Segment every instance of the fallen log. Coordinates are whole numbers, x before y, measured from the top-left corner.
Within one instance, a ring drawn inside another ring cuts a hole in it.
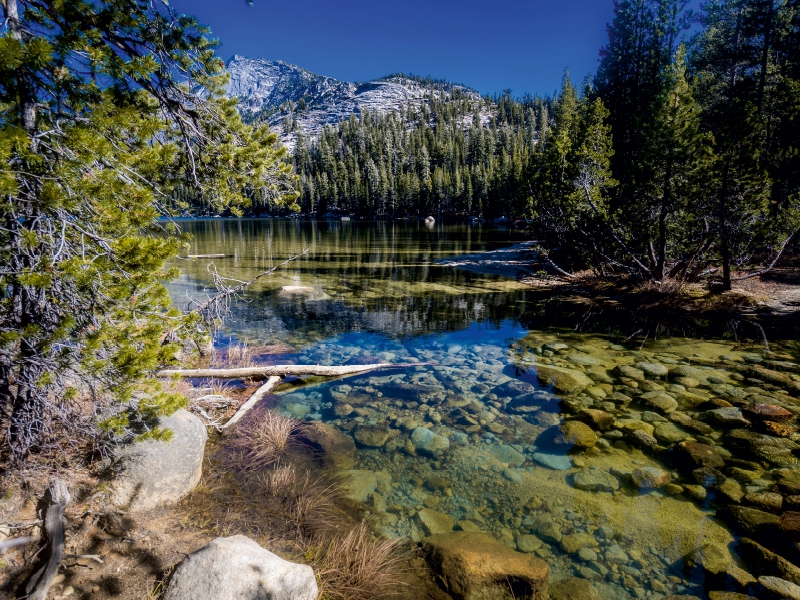
[[[377,364],[334,366],[310,365],[279,365],[224,369],[170,369],[158,371],[155,377],[166,378],[177,376],[186,378],[253,379],[263,379],[273,376],[284,376],[291,375],[295,376],[306,375],[335,377],[339,376],[357,374],[379,369],[405,368],[431,365],[433,363],[404,363],[400,364],[378,363]]]
[[[264,385],[260,387],[253,394],[248,401],[244,403],[227,423],[222,427],[223,431],[233,426],[263,398],[268,393],[283,379],[278,376],[271,376]]]
[[[44,530],[48,546],[48,558],[39,570],[32,575],[25,588],[28,600],[45,600],[58,568],[64,557],[64,550],[65,534],[63,518],[65,509],[71,498],[67,485],[63,480],[55,479],[47,491],[51,500],[44,516]]]

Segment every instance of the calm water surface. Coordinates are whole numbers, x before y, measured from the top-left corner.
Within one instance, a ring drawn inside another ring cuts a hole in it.
[[[309,247],[308,254],[253,285],[233,309],[217,343],[245,342],[254,348],[281,343],[292,347],[291,353],[262,357],[271,363],[348,364],[377,362],[434,363],[286,390],[277,399],[279,409],[298,418],[324,421],[356,441],[357,459],[339,473],[349,496],[362,503],[384,535],[419,540],[430,534],[454,530],[487,531],[510,546],[545,559],[552,567],[552,581],[575,575],[590,580],[601,598],[662,598],[677,594],[705,595],[708,590],[745,590],[734,569],[739,532],[750,518],[735,507],[746,506],[772,516],[786,508],[787,491],[800,487],[794,419],[800,387],[794,341],[771,340],[770,352],[748,337],[747,327],[721,323],[644,323],[622,311],[604,310],[567,298],[548,299],[514,280],[437,265],[438,259],[501,248],[525,240],[522,232],[459,225],[427,227],[421,223],[306,222],[283,220],[203,220],[182,222],[194,238],[189,254],[224,254],[212,261],[220,275],[244,281]],[[177,303],[206,297],[209,259],[176,262],[183,274],[171,289]],[[751,535],[794,561],[793,549],[777,536],[751,527]],[[788,411],[765,418],[748,407],[766,403]],[[705,460],[697,448],[714,456]]]

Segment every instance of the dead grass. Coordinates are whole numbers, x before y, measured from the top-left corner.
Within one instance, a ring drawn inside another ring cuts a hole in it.
[[[385,598],[395,596],[405,586],[410,554],[409,550],[403,550],[400,540],[377,539],[370,533],[369,522],[365,520],[347,533],[336,535],[324,542],[314,541],[306,546],[305,555],[317,571],[323,598],[347,600],[368,600],[374,598]]]
[[[281,415],[271,410],[265,410],[254,414],[246,421],[237,427],[235,435],[228,445],[229,451],[228,461],[239,470],[246,472],[255,472],[280,462],[293,442],[293,438],[300,428],[301,422],[295,419]]]
[[[248,367],[253,366],[253,355],[249,347],[245,342],[240,344],[231,344],[226,348],[224,360],[228,367]]]

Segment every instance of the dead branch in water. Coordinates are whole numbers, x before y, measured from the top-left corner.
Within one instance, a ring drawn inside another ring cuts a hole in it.
[[[45,600],[58,568],[64,557],[64,549],[65,535],[63,517],[65,509],[71,498],[67,485],[63,480],[55,479],[48,490],[50,501],[44,520],[44,529],[48,545],[48,558],[42,567],[34,573],[26,586],[25,591],[29,600]]]
[[[222,369],[171,369],[158,371],[155,377],[166,378],[176,376],[188,378],[253,379],[262,379],[273,376],[285,376],[290,375],[297,376],[304,375],[325,376],[334,377],[361,373],[379,369],[419,367],[432,365],[434,363],[404,363],[398,364],[378,363],[365,365],[326,366],[318,365],[280,365]]]
[[[234,425],[276,386],[282,379],[280,376],[271,376],[264,385],[263,385],[251,396],[249,400],[242,405],[234,415],[222,428],[224,430],[229,428]]]
[[[196,308],[191,307],[196,303],[193,299],[189,305],[189,309],[198,312],[206,323],[213,323],[215,320],[223,318],[228,311],[230,298],[240,293],[256,281],[265,276],[269,275],[289,263],[306,254],[310,248],[306,248],[303,252],[289,258],[280,264],[265,271],[248,281],[242,282],[233,287],[227,287],[224,283],[226,279],[218,275],[215,270],[212,274],[215,286],[221,291],[206,301],[198,304]]]

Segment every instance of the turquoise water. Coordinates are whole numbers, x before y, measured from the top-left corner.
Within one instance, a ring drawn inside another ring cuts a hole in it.
[[[338,380],[291,387],[267,400],[277,409],[300,419],[321,421],[355,440],[356,460],[338,469],[346,494],[372,515],[381,534],[418,541],[427,535],[453,530],[484,531],[519,551],[532,553],[551,564],[552,580],[573,576],[589,579],[601,598],[656,598],[726,589],[755,589],[733,567],[749,568],[736,553],[741,516],[722,518],[725,507],[750,507],[772,515],[782,510],[767,507],[797,474],[798,437],[793,425],[799,372],[792,341],[773,340],[769,353],[757,340],[735,338],[725,323],[687,322],[650,324],[618,309],[601,310],[571,298],[547,298],[515,280],[438,265],[435,261],[452,256],[493,250],[525,240],[521,232],[457,225],[428,228],[420,223],[305,222],[282,220],[209,220],[185,223],[195,239],[188,254],[223,254],[213,262],[221,275],[243,281],[309,247],[307,255],[257,283],[235,304],[216,345],[247,342],[260,362],[310,364],[425,363]],[[184,274],[171,290],[178,303],[207,294],[209,259],[177,262]],[[707,447],[720,460],[699,473],[678,445],[687,441]],[[754,402],[780,407],[790,414],[772,422],[747,412]],[[685,557],[710,554],[704,567]],[[280,355],[266,353],[275,343],[288,346]],[[793,558],[778,540],[773,549]]]

